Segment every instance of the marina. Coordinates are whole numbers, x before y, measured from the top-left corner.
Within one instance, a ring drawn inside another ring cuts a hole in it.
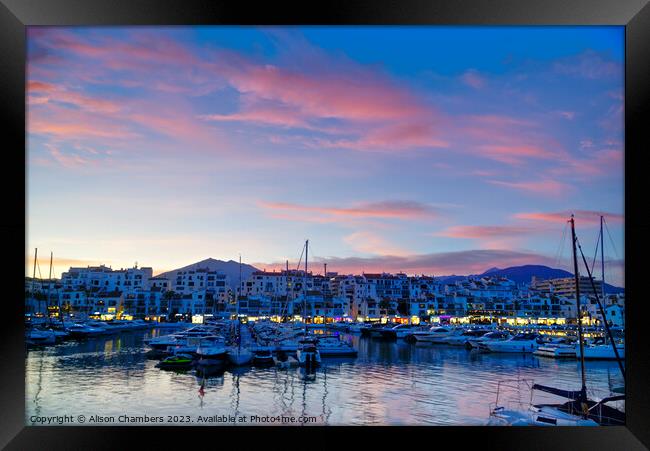
[[[176,330],[155,327],[117,331],[112,334],[65,340],[55,345],[42,345],[26,351],[26,420],[67,410],[85,414],[100,412],[107,417],[155,415],[187,417],[210,416],[270,415],[315,417],[313,424],[344,425],[425,424],[429,425],[486,424],[491,405],[502,379],[533,380],[537,383],[578,387],[580,383],[579,364],[575,359],[549,359],[526,352],[518,353],[485,352],[477,348],[445,344],[421,343],[403,339],[363,336],[359,333],[335,330],[340,327],[312,328],[309,335],[317,343],[322,340],[321,351],[339,341],[355,350],[357,355],[343,356],[321,355],[320,364],[308,368],[300,365],[296,356],[300,339],[294,340],[292,352],[286,338],[282,347],[253,346],[253,334],[267,336],[278,329],[305,332],[299,325],[241,324],[248,333],[242,343],[254,352],[272,349],[273,363],[252,360],[245,365],[236,365],[221,356],[211,365],[200,365],[201,356],[173,350],[176,344],[155,358],[150,354],[156,343],[177,343],[182,336],[195,341],[199,355],[207,337],[214,333],[212,326],[186,324]],[[586,361],[590,393],[603,399],[623,383],[615,361]],[[506,395],[521,401],[528,395],[511,389]],[[220,325],[229,341],[232,322]],[[166,357],[173,361],[160,367]]]

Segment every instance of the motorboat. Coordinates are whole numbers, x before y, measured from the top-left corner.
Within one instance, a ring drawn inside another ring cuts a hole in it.
[[[532,353],[540,346],[541,339],[538,333],[525,332],[524,333],[520,333],[506,340],[487,340],[479,343],[479,349],[486,350],[492,352],[515,353]]]
[[[413,335],[417,342],[431,343],[444,344],[446,338],[453,334],[454,331],[451,328],[442,326],[433,326],[428,329],[430,330],[414,332]]]
[[[474,339],[479,338],[487,334],[490,330],[482,329],[468,329],[459,334],[453,334],[443,339],[443,342],[446,344],[456,346],[463,346],[467,348],[471,348],[470,340]]]
[[[51,345],[56,343],[57,336],[53,330],[49,329],[50,330],[36,329],[32,329],[27,336],[28,341],[32,344],[37,345]]]
[[[180,370],[186,370],[191,368],[193,363],[193,359],[191,355],[185,354],[175,354],[177,355],[170,356],[166,358],[158,364],[156,366],[161,369]]]
[[[593,344],[584,346],[584,360],[617,360],[616,354],[611,344]],[[625,359],[625,348],[624,344],[616,344],[616,349],[620,358]],[[579,359],[581,355],[579,346],[575,345],[574,351]]]
[[[101,329],[96,327],[92,327],[84,324],[76,323],[67,328],[67,332],[74,338],[86,338],[98,336],[106,334],[106,329]]]
[[[381,335],[380,330],[386,325],[378,323],[368,323],[359,328],[361,336],[371,337],[375,336],[378,337]]]
[[[355,357],[358,355],[358,351],[354,349],[351,345],[343,341],[337,337],[320,337],[318,341],[317,347],[321,357]]]
[[[538,348],[532,353],[537,356],[556,358],[576,358],[576,346],[573,339],[567,337],[564,337],[552,340],[548,343],[540,344]]]
[[[163,351],[167,351],[168,348],[175,346],[179,344],[179,335],[171,334],[143,340],[148,346],[154,350]]]
[[[299,342],[300,346],[296,352],[297,359],[300,366],[310,367],[314,367],[320,365],[321,361],[321,356],[317,346],[317,340],[313,339],[304,339]]]
[[[416,326],[408,324],[399,324],[386,328],[384,328],[380,331],[382,338],[388,339],[392,339],[405,338],[406,336],[414,331]]]
[[[224,361],[228,358],[228,353],[223,340],[220,336],[218,339],[213,340],[204,338],[199,341],[199,344],[195,351],[196,357],[201,361],[209,363],[216,361]]]
[[[511,336],[508,331],[493,331],[479,337],[476,337],[469,340],[469,344],[471,348],[479,348],[480,344],[486,341],[501,341],[509,339]]]

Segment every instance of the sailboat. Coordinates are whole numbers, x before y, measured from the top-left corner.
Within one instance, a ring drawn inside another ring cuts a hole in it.
[[[584,352],[584,341],[581,317],[580,288],[576,245],[578,243],[575,232],[575,221],[572,214],[570,221],[571,225],[574,274],[575,282],[579,349],[582,385],[580,390],[565,390],[533,383],[531,390],[531,404],[526,411],[499,405],[497,391],[497,401],[490,410],[490,418],[487,425],[529,425],[542,426],[546,425],[573,426],[625,425],[625,413],[610,406],[606,403],[625,400],[625,395],[615,395],[604,398],[599,401],[590,400],[587,395]],[[569,400],[560,404],[532,404],[532,395],[535,390],[555,395]],[[583,254],[583,259],[593,285],[593,280]],[[624,377],[624,370],[621,364],[621,371]],[[607,332],[611,334],[606,323]]]
[[[598,342],[594,342],[584,346],[583,350],[575,349],[579,358],[582,352],[585,359],[598,360],[615,360],[625,358],[625,346],[623,342],[619,343],[607,343],[607,339],[602,339]],[[605,300],[605,281],[604,258],[604,240],[603,229],[604,217],[600,215],[600,235],[599,233],[601,256],[601,273],[602,277],[601,296]],[[607,323],[607,319],[601,304],[600,306],[604,324]]]
[[[300,366],[313,367],[320,365],[321,361],[321,357],[317,345],[317,340],[313,338],[308,338],[306,318],[307,310],[306,298],[307,294],[307,282],[308,260],[308,246],[309,240],[306,240],[305,245],[305,272],[303,282],[303,308],[304,338],[299,341],[299,347],[296,352],[297,359]]]
[[[242,348],[242,334],[241,323],[239,319],[239,298],[238,293],[241,288],[242,283],[241,268],[241,254],[239,260],[239,267],[240,271],[239,282],[239,289],[235,292],[236,300],[236,311],[237,315],[236,324],[237,329],[236,332],[236,338],[237,346],[232,346],[228,348],[228,358],[231,364],[237,366],[249,364],[254,356],[252,352],[246,348]]]

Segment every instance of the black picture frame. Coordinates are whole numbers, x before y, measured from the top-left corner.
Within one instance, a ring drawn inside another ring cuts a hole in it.
[[[643,293],[643,257],[648,255],[647,237],[650,227],[645,211],[647,178],[644,155],[649,149],[646,115],[649,106],[650,68],[650,7],[647,0],[534,0],[338,1],[320,4],[305,3],[289,4],[187,0],[0,0],[0,83],[2,122],[5,126],[4,153],[6,164],[2,179],[5,210],[0,223],[4,245],[11,245],[7,261],[5,297],[2,301],[3,322],[0,328],[0,446],[9,449],[101,449],[124,448],[144,440],[139,446],[170,448],[178,440],[181,445],[196,447],[205,439],[214,446],[219,438],[245,440],[246,445],[288,441],[303,448],[338,446],[344,438],[338,436],[341,429],[369,438],[389,434],[409,446],[434,446],[443,437],[451,438],[459,446],[493,446],[502,449],[642,449],[650,446],[649,403],[648,387],[650,353],[643,338],[646,300]],[[626,404],[627,425],[623,427],[577,428],[505,428],[461,427],[409,428],[405,431],[394,428],[299,428],[293,429],[248,427],[244,432],[222,427],[215,432],[215,428],[131,427],[45,427],[25,426],[23,290],[24,277],[17,262],[25,257],[26,222],[25,185],[20,184],[20,167],[25,168],[25,133],[25,77],[26,25],[176,25],[233,24],[402,24],[455,25],[622,25],[626,27],[625,102],[625,149],[626,327],[627,357]]]

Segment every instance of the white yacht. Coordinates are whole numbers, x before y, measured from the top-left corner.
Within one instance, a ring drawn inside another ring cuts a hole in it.
[[[432,326],[429,330],[423,331],[418,331],[413,333],[413,337],[415,338],[417,342],[444,344],[446,338],[452,335],[454,331],[452,328],[441,326]]]
[[[444,343],[447,344],[457,346],[463,346],[467,348],[471,348],[470,340],[479,338],[487,334],[490,331],[486,329],[468,329],[463,332],[459,334],[453,334],[443,339]]]
[[[339,339],[339,337],[329,336],[318,338],[318,343],[317,345],[318,351],[322,357],[355,357],[358,355],[358,351],[354,349],[351,345]]]
[[[469,345],[473,348],[480,348],[480,344],[487,341],[501,341],[509,339],[511,336],[508,331],[500,331],[499,330],[495,331],[489,332],[484,335],[479,337],[475,337],[469,340]]]
[[[616,354],[611,344],[601,344],[597,345],[584,345],[584,360],[617,360]],[[621,359],[625,359],[625,348],[624,344],[616,344],[616,349]],[[574,353],[580,358],[580,349],[577,344],[574,349]]]
[[[479,349],[486,350],[492,352],[515,353],[531,353],[537,350],[541,341],[540,336],[536,333],[531,333],[527,332],[518,334],[506,340],[487,340],[479,343]]]
[[[554,339],[547,343],[542,344],[532,353],[537,356],[556,358],[576,358],[576,345],[573,340],[567,337],[562,337],[564,338]]]

